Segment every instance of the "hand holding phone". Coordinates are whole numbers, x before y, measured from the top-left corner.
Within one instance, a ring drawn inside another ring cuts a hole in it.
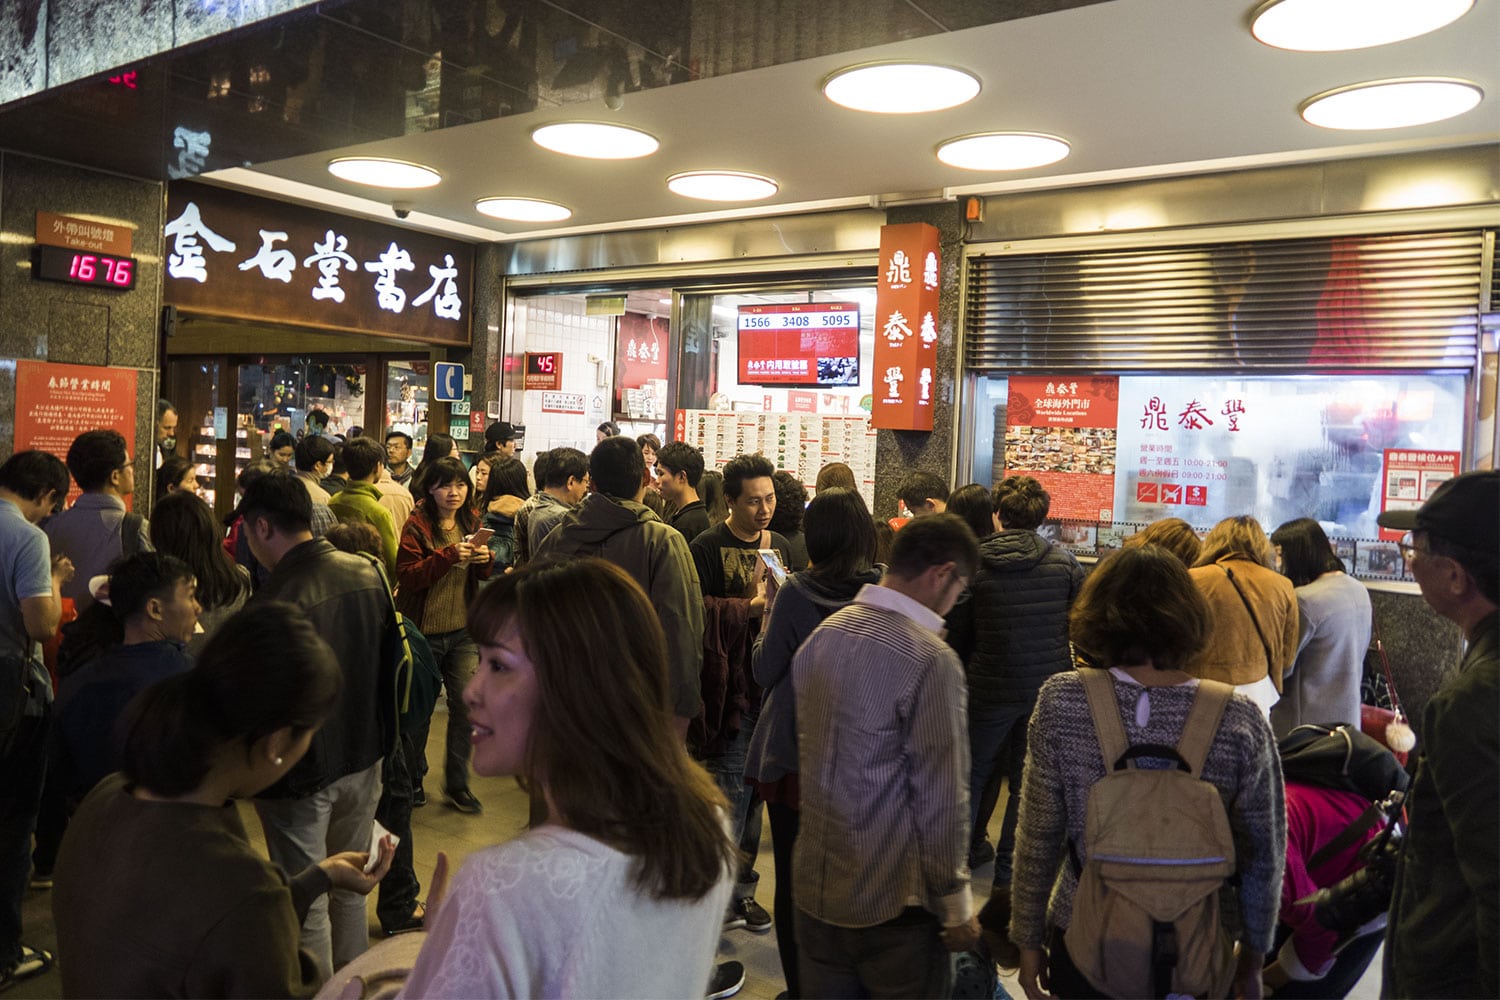
[[[494,534],[492,529],[485,527],[481,527],[464,539],[466,543],[476,548],[486,546],[488,541]]]
[[[778,586],[785,583],[788,575],[786,568],[778,552],[773,549],[760,549],[756,552],[763,563],[772,576]]]

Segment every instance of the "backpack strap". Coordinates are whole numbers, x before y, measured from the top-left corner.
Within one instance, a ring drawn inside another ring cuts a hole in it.
[[[1107,670],[1095,668],[1078,668],[1083,684],[1104,762],[1105,773],[1110,774],[1129,747],[1128,737],[1121,720],[1115,695],[1113,678]]]
[[[124,516],[121,523],[121,558],[129,558],[139,553],[140,549],[140,534],[144,520],[142,515],[135,511],[128,511]]]
[[[1218,681],[1201,679],[1193,702],[1177,745],[1178,755],[1188,766],[1195,777],[1202,778],[1202,767],[1219,727],[1223,713],[1234,690],[1232,686]]]

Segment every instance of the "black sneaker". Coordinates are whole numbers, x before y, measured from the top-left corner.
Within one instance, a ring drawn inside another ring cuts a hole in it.
[[[970,845],[968,863],[971,871],[975,870],[995,860],[996,854],[994,846],[989,843],[987,839],[981,839]]]
[[[723,930],[745,929],[758,934],[770,931],[773,925],[772,916],[752,898],[746,897],[732,902],[723,925]]]
[[[461,813],[470,814],[478,814],[482,812],[482,805],[469,789],[448,792],[447,796],[452,807]]]
[[[745,968],[739,961],[728,961],[718,965],[711,976],[705,1000],[718,1000],[736,995],[743,988],[745,981]]]
[[[414,789],[412,796],[412,806],[414,809],[424,807],[427,803],[427,799],[425,794],[425,790],[421,785]]]
[[[53,888],[55,883],[53,874],[49,871],[43,871],[39,869],[33,869],[29,884],[31,889],[36,890],[49,890]]]

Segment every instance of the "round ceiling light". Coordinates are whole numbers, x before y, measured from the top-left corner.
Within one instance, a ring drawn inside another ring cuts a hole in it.
[[[555,222],[567,220],[572,216],[572,210],[560,204],[539,199],[520,197],[492,197],[475,201],[475,209],[485,215],[502,220],[522,222]]]
[[[835,104],[855,110],[885,114],[911,114],[943,110],[961,105],[973,99],[980,92],[981,84],[977,76],[965,70],[947,66],[916,63],[875,63],[838,70],[823,81],[822,88],[824,95]]]
[[[780,188],[770,177],[739,171],[705,170],[677,173],[668,178],[667,186],[672,192],[684,197],[711,201],[734,202],[759,200],[774,196]]]
[[[625,126],[594,122],[563,122],[541,126],[532,131],[531,135],[534,142],[542,147],[562,154],[586,158],[611,160],[640,158],[656,152],[660,144],[655,137],[645,132]]]
[[[1345,130],[1372,130],[1410,127],[1449,119],[1472,109],[1483,99],[1483,91],[1475,84],[1463,80],[1440,78],[1413,78],[1367,82],[1339,88],[1311,97],[1300,106],[1299,113],[1310,124],[1325,128]]]
[[[1342,51],[1378,46],[1420,36],[1455,21],[1473,7],[1475,0],[1268,0],[1253,13],[1251,31],[1257,39],[1267,45],[1297,51]]]
[[[347,181],[364,185],[398,189],[416,189],[432,187],[441,182],[441,176],[436,170],[416,163],[383,157],[342,157],[330,161],[327,169],[333,175]]]
[[[1058,137],[1041,133],[1019,132],[989,132],[955,137],[940,144],[936,150],[939,160],[951,166],[980,171],[1004,171],[1030,169],[1058,162],[1069,155],[1071,148],[1068,142]]]

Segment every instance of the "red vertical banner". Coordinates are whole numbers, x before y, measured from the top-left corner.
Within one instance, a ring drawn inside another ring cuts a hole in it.
[[[872,425],[877,429],[932,430],[934,425],[934,402],[937,390],[936,353],[940,269],[938,228],[922,222],[881,227],[879,272],[877,276]]]
[[[114,429],[125,438],[128,453],[135,458],[137,372],[133,369],[76,365],[21,360],[16,362],[16,393],[14,451],[40,449],[64,459],[75,437],[89,430]],[[75,485],[70,491],[69,503],[80,493]]]

